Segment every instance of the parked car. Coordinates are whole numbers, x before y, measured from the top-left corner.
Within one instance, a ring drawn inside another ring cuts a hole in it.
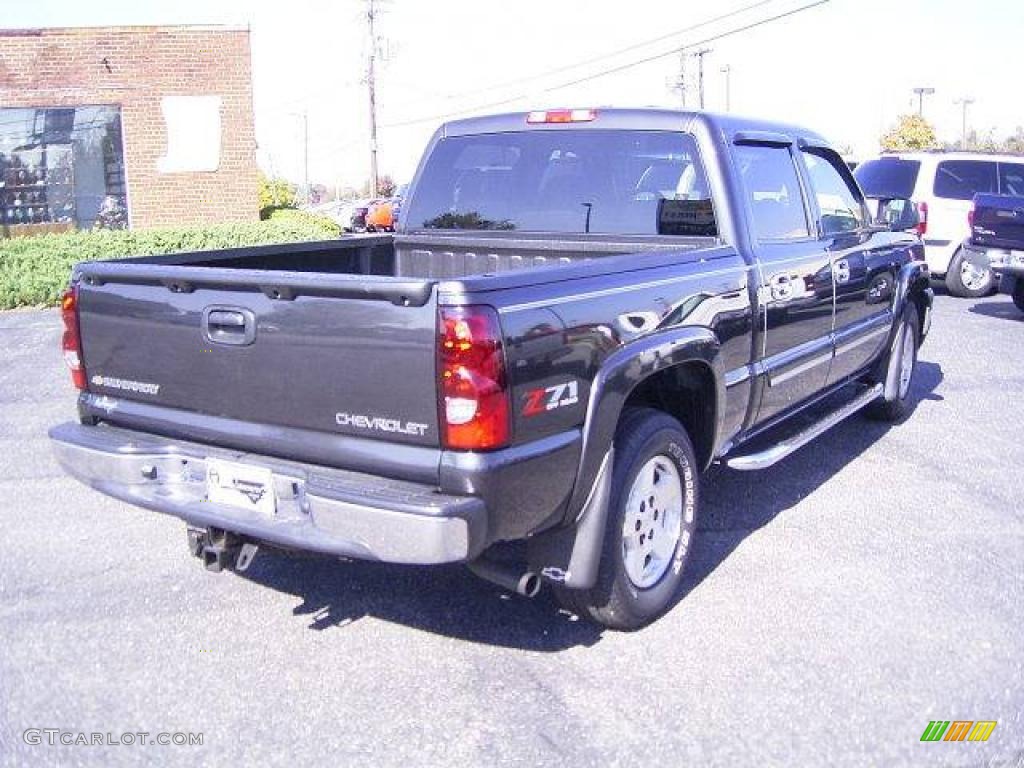
[[[995,286],[995,276],[987,266],[976,264],[966,257],[962,244],[969,233],[968,214],[975,194],[982,193],[1024,195],[1024,157],[981,153],[928,151],[892,153],[861,163],[854,174],[866,193],[871,196],[910,198],[917,203],[921,220],[918,233],[924,238],[926,258],[933,276],[944,279],[950,294],[960,297],[981,297],[991,292]]]
[[[702,113],[608,109],[535,112],[453,121],[435,133],[411,187],[397,234],[78,264],[63,302],[64,354],[79,392],[79,419],[50,432],[58,459],[70,474],[108,495],[186,520],[190,550],[210,569],[245,569],[262,544],[351,558],[414,564],[467,563],[476,574],[528,596],[548,582],[568,609],[608,627],[634,630],[668,611],[681,592],[702,509],[702,472],[717,461],[737,470],[759,470],[781,460],[856,412],[895,422],[908,414],[919,346],[929,332],[932,294],[920,239],[903,231],[918,222],[909,200],[882,200],[874,220],[848,167],[821,136],[800,127]]]
[[[1000,291],[1010,295],[1018,309],[1024,312],[1024,196],[980,194],[975,196],[971,216],[971,235],[962,246],[970,259],[991,269],[998,278]]]

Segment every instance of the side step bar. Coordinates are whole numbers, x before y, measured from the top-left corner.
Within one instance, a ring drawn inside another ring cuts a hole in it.
[[[885,386],[879,383],[866,390],[851,401],[794,435],[760,452],[732,457],[726,460],[726,465],[733,469],[745,471],[759,470],[772,466],[819,436],[834,426],[860,410],[882,395]]]

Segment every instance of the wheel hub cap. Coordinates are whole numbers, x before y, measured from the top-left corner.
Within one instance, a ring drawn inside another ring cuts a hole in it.
[[[683,492],[679,472],[675,462],[665,455],[658,455],[646,462],[635,478],[629,492],[622,532],[623,559],[627,576],[637,588],[647,588],[658,582],[670,566],[677,547],[683,526]]]
[[[983,287],[989,281],[989,269],[976,265],[965,259],[961,264],[961,280],[965,287],[970,290],[977,290]]]

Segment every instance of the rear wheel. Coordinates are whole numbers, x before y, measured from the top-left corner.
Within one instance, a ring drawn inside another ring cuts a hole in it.
[[[995,286],[995,275],[989,267],[976,264],[967,258],[963,249],[958,249],[951,260],[945,279],[947,288],[952,295],[963,298],[979,298],[988,295]]]
[[[867,407],[866,414],[876,420],[894,422],[900,421],[908,415],[910,408],[910,392],[913,376],[916,370],[920,331],[920,324],[916,306],[910,302],[905,308],[896,341],[890,353],[888,364],[885,369],[886,381],[892,376],[896,375],[896,396],[894,400],[879,399]]]
[[[696,514],[699,502],[697,467],[694,451],[687,434],[678,421],[660,411],[638,407],[625,413],[616,432],[615,454],[609,512],[597,582],[593,588],[586,590],[557,589],[560,603],[576,614],[613,629],[634,630],[649,624],[672,606],[679,595],[684,570],[696,531]]]

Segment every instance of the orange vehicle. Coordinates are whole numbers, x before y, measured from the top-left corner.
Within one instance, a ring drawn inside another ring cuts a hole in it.
[[[371,232],[376,231],[393,231],[394,227],[394,201],[391,199],[380,199],[371,203],[366,215],[366,229]]]

